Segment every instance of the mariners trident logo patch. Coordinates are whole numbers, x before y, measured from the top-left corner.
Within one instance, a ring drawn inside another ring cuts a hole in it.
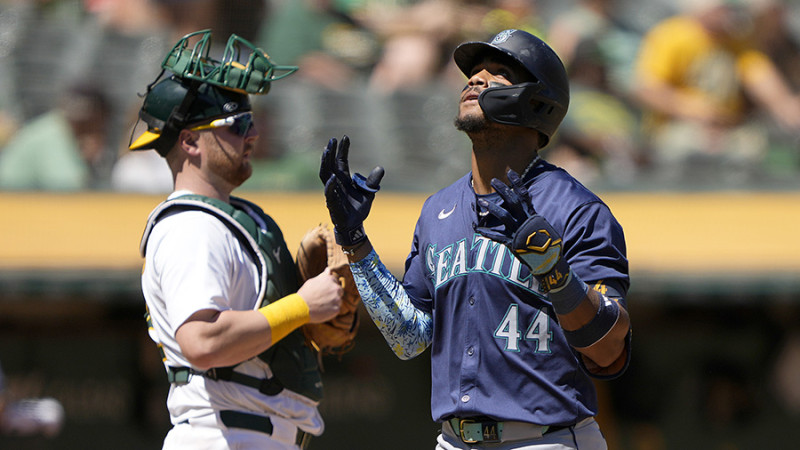
[[[504,42],[508,40],[516,30],[504,30],[496,35],[491,42],[491,44],[499,44]]]

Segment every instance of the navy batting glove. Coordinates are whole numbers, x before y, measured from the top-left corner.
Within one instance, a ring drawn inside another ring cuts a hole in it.
[[[531,272],[539,281],[544,291],[548,291],[563,284],[570,269],[562,259],[562,239],[560,235],[545,218],[535,212],[528,192],[518,174],[510,169],[507,174],[509,186],[495,178],[490,182],[503,201],[503,206],[480,198],[479,204],[504,225],[503,232],[493,230],[486,224],[488,215],[480,218],[476,231],[488,238],[502,243],[511,249],[518,258],[528,266]]]
[[[384,175],[384,169],[379,166],[373,169],[368,178],[357,173],[351,177],[349,168],[348,157],[350,142],[349,137],[345,135],[337,146],[336,138],[331,138],[323,151],[319,175],[324,187],[326,202],[334,227],[334,233],[337,243],[343,246],[353,246],[365,240],[366,236],[363,227],[363,222],[369,214],[375,193],[380,189],[380,182]]]

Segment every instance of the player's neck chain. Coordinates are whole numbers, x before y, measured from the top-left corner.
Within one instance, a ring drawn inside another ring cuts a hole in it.
[[[535,157],[528,165],[520,175],[520,180],[524,180],[526,176],[529,172],[537,163],[540,159],[540,156],[537,154]]]
[[[528,165],[524,170],[520,176],[520,180],[524,180],[526,176],[529,172],[537,163],[537,162],[541,159],[539,155],[537,154]],[[474,179],[470,177],[470,183],[474,191]]]
[[[520,179],[524,180],[527,175],[531,169],[535,166],[540,159],[539,155],[536,155],[533,159],[524,170],[521,175]],[[484,216],[488,215],[488,210],[482,210],[481,208],[477,208],[477,212],[480,217],[484,217]],[[473,178],[469,179],[474,193],[474,180]]]

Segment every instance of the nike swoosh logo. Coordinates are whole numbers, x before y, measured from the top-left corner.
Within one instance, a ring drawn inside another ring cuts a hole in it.
[[[438,219],[442,220],[447,218],[448,217],[455,211],[456,207],[455,203],[451,210],[446,212],[445,211],[444,209],[441,210],[438,215]]]

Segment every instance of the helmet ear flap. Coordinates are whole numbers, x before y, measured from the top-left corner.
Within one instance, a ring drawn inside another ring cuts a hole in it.
[[[502,124],[520,126],[534,129],[539,131],[540,148],[548,144],[550,136],[555,133],[559,120],[555,121],[548,118],[553,114],[559,115],[557,108],[549,98],[539,94],[544,89],[541,82],[527,82],[513,85],[490,87],[481,92],[478,98],[479,104],[488,120]]]
[[[480,93],[478,101],[481,107],[491,120],[501,123],[523,126],[528,126],[534,119],[534,111],[535,93],[539,90],[537,83],[526,82],[521,84],[489,87]]]

